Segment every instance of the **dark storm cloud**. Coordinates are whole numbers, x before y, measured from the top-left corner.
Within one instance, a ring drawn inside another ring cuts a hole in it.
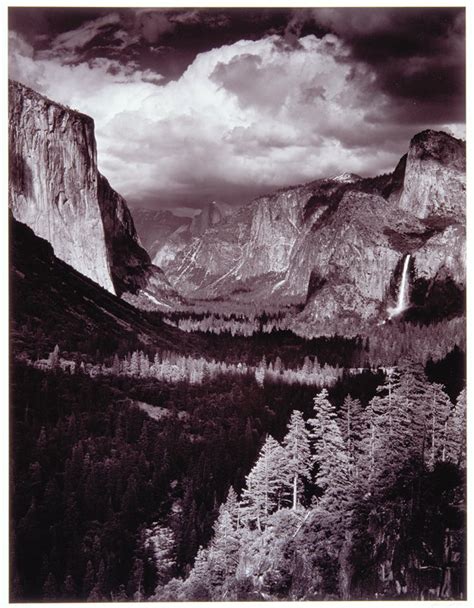
[[[64,32],[74,30],[80,27],[86,22],[94,20],[111,12],[111,9],[103,8],[88,8],[72,7],[64,8],[40,7],[32,9],[31,7],[10,7],[8,13],[8,21],[9,29],[17,32],[23,36],[36,48],[43,48],[47,46],[52,38]]]
[[[269,185],[263,186],[243,182],[238,185],[218,178],[205,184],[190,183],[168,192],[163,192],[157,195],[156,189],[151,188],[140,192],[139,196],[129,196],[127,200],[131,207],[146,208],[157,208],[172,209],[177,208],[200,209],[206,203],[216,200],[221,203],[238,206],[259,196],[267,194],[273,190]]]
[[[433,113],[433,120],[451,122],[464,119],[465,63],[465,8],[383,8],[377,9],[361,8],[357,9],[313,9],[312,16],[317,23],[328,28],[350,45],[353,59],[364,61],[376,71],[379,88],[400,104],[393,114],[399,120],[402,113],[407,121],[418,121],[422,113],[428,110]],[[304,18],[307,22],[309,13],[305,13]]]

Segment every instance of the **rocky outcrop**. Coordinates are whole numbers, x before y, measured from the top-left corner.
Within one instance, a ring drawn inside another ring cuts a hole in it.
[[[442,132],[427,130],[418,134],[411,140],[407,157],[402,193],[399,202],[400,208],[422,218],[427,218],[435,216],[452,217],[465,216],[465,190],[466,168],[465,143]]]
[[[333,181],[341,183],[353,183],[358,181],[362,179],[359,175],[352,173],[348,172],[344,172],[344,173],[338,175],[331,178]]]
[[[150,259],[146,251],[141,247],[130,212],[124,199],[111,188],[106,178],[98,174],[98,198],[104,230],[105,241],[108,261],[111,274],[117,293],[130,292],[134,293],[147,284],[147,276],[150,265]]]
[[[138,295],[141,291],[151,295],[173,292],[161,270],[153,266],[147,253],[140,245],[133,221],[124,199],[112,189],[106,179],[98,172],[93,119],[52,101],[16,82],[9,82],[9,129],[10,163],[9,204],[15,218],[31,227],[37,235],[50,241],[56,256],[109,291],[121,295],[127,292]]]
[[[142,243],[149,253],[154,263],[159,266],[167,266],[174,263],[184,249],[191,244],[193,237],[199,237],[210,228],[222,221],[228,210],[224,207],[212,201],[192,218],[186,217],[179,217],[168,210],[158,212],[139,210],[133,214],[138,220],[138,229]]]
[[[464,225],[459,224],[453,224],[428,239],[425,244],[416,251],[414,258],[414,262],[415,278],[431,279],[441,274],[451,277],[455,283],[462,287],[465,286],[466,272],[466,242]]]
[[[190,232],[192,236],[200,236],[209,228],[217,224],[223,219],[224,215],[219,206],[216,202],[211,202],[206,206],[197,214],[193,218],[190,227]]]

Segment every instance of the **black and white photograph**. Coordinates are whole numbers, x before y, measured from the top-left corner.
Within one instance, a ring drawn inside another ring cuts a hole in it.
[[[273,6],[85,6],[74,6],[9,6],[5,120],[8,152],[8,209],[9,326],[8,491],[9,603],[372,601],[467,601],[466,323],[466,8],[462,6]]]

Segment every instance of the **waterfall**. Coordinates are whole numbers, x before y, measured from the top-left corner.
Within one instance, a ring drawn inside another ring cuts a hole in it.
[[[399,288],[397,303],[396,308],[389,308],[388,311],[390,319],[398,315],[404,311],[407,307],[408,303],[408,270],[409,266],[410,254],[407,254],[405,258],[403,267],[402,276]]]

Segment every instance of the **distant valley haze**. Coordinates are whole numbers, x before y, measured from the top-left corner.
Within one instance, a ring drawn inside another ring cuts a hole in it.
[[[9,76],[54,100],[94,117],[98,150],[98,167],[132,208],[167,209],[188,217],[212,201],[236,206],[281,187],[348,172],[366,177],[392,170],[414,134],[430,127],[464,138],[465,16],[464,8],[329,8],[311,9],[187,8],[35,8],[10,7],[9,12]]]

